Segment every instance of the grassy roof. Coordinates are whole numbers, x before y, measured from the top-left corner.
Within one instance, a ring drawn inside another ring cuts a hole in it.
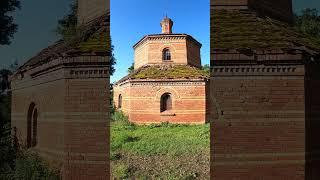
[[[109,30],[110,29],[109,24],[108,25],[110,16],[106,14],[96,19],[84,26],[79,28],[77,33],[68,38],[64,40],[61,40],[39,52],[38,54],[30,59],[23,65],[18,69],[21,70],[28,66],[36,66],[47,62],[55,58],[66,55],[76,56],[85,53],[98,53],[111,54],[111,40]]]
[[[186,65],[153,65],[151,66],[145,66],[138,69],[128,75],[117,82],[116,84],[124,81],[128,79],[204,79],[209,77],[209,72],[207,72],[201,69],[194,67]]]
[[[266,17],[259,17],[257,14],[250,10],[215,10],[211,12],[211,32],[213,32],[211,38],[212,50],[219,49],[294,49],[300,49],[320,52],[320,41],[309,36],[298,32],[289,24]]]

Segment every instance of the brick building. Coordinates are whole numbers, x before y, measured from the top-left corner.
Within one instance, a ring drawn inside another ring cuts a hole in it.
[[[159,34],[146,35],[133,46],[134,50],[134,72],[123,78],[114,84],[114,104],[117,109],[122,111],[128,115],[130,121],[137,123],[146,123],[146,124],[163,122],[180,123],[194,123],[196,124],[205,123],[207,118],[207,98],[208,86],[207,75],[201,69],[200,50],[201,44],[191,36],[186,34],[176,34],[172,33],[173,22],[170,18],[166,17],[160,23],[163,32]]]
[[[108,160],[109,154],[109,146],[108,142],[109,134],[109,66],[110,47],[109,26],[109,5],[107,0],[94,0],[92,4],[85,0],[78,0],[78,22],[79,32],[69,41],[61,40],[45,49],[22,65],[14,74],[11,81],[12,95],[12,126],[17,128],[17,135],[21,144],[37,152],[54,166],[61,167],[61,173],[62,179],[107,179],[110,173]]]
[[[315,180],[320,178],[320,168],[318,155],[319,149],[319,141],[316,133],[320,131],[319,116],[319,92],[320,67],[318,63],[320,59],[320,42],[309,36],[296,32],[292,26],[292,4],[291,0],[278,1],[274,0],[231,0],[227,1],[213,0],[211,6],[211,66],[213,67],[210,79],[210,97],[212,109],[211,116],[214,117],[211,127],[211,176],[215,179],[223,180],[238,179],[244,180],[259,179],[270,179],[274,180],[293,179]]]

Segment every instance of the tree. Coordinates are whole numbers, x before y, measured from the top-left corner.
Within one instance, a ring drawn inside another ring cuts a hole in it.
[[[63,19],[58,20],[58,24],[57,26],[56,33],[60,36],[65,40],[69,38],[74,36],[76,34],[77,22],[77,9],[78,5],[76,0],[75,3],[71,3],[69,13],[62,18]]]
[[[206,73],[210,73],[210,65],[208,64],[206,64],[202,66],[202,71],[203,69]]]
[[[133,72],[134,70],[134,63],[132,63],[132,65],[128,68],[128,72],[129,74]]]
[[[62,37],[63,40],[68,41],[75,37],[79,31],[79,29],[77,29],[77,13],[78,5],[76,0],[74,3],[71,3],[70,8],[70,10],[67,15],[65,15],[62,19],[58,21],[58,23],[56,31],[57,34]],[[110,40],[111,47],[110,52],[111,52],[110,63],[110,68],[109,72],[110,76],[114,74],[115,70],[114,65],[116,64],[116,60],[113,53],[114,48]]]
[[[294,23],[297,30],[301,32],[309,35],[316,38],[320,38],[320,18],[319,13],[317,9],[312,9],[308,8],[303,10],[302,10],[300,15],[295,14],[294,19]]]
[[[17,9],[20,9],[20,1],[18,0],[1,0],[0,3],[0,44],[3,45],[7,45],[11,44],[11,39],[12,39],[15,32],[17,31],[18,25],[14,23],[14,19],[12,15],[7,15],[9,14]]]

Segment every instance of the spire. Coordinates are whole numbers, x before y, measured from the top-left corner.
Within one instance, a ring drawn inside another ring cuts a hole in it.
[[[167,14],[163,20],[162,20],[160,24],[162,28],[162,33],[165,34],[172,34],[172,30],[173,22],[170,18],[167,17]]]

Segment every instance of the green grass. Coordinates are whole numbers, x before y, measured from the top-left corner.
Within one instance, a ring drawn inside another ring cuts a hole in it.
[[[114,177],[121,178],[133,177],[142,179],[147,178],[182,179],[208,179],[209,175],[210,140],[209,135],[209,124],[203,125],[176,125],[167,123],[137,126],[127,121],[126,117],[117,112],[113,115],[113,118],[118,120],[111,122],[111,150],[112,172]]]

